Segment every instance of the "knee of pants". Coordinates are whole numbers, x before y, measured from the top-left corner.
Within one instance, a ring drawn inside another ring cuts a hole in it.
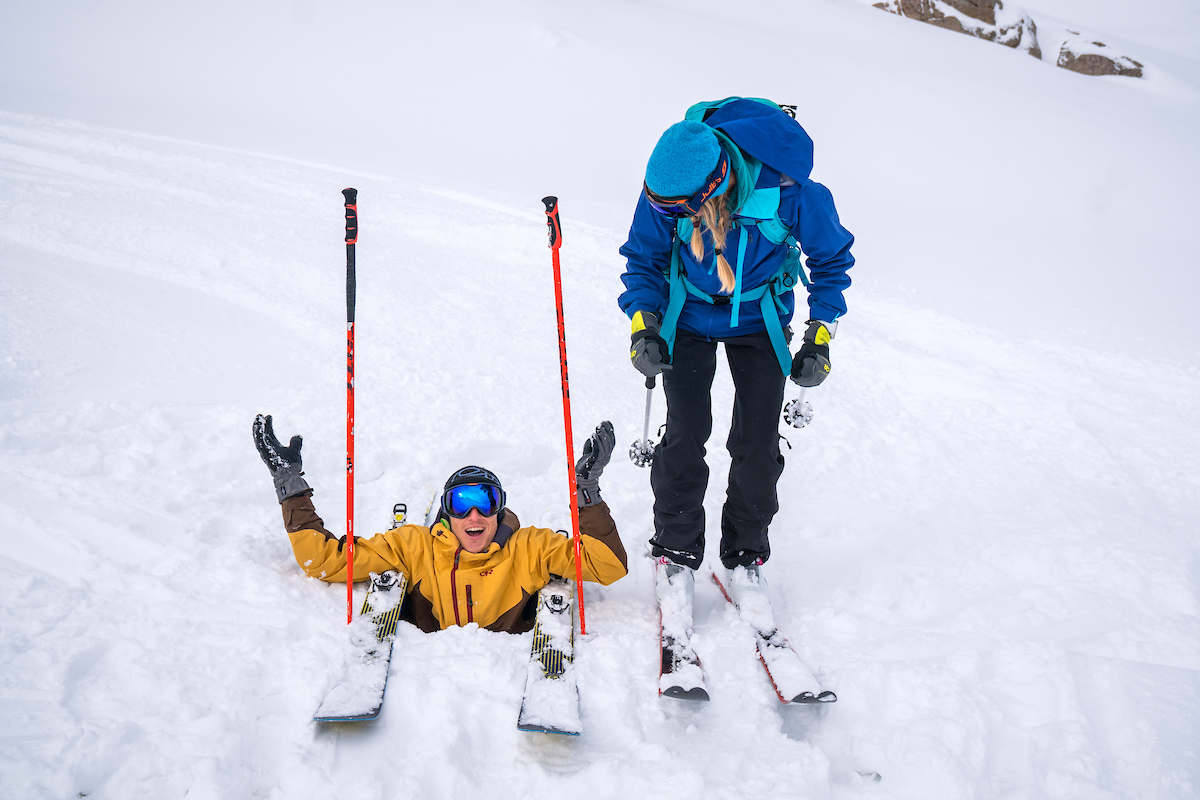
[[[675,453],[687,453],[697,458],[703,458],[706,452],[706,446],[711,433],[711,428],[698,430],[694,428],[668,425],[660,446],[665,449]]]
[[[732,457],[736,459],[746,459],[760,462],[764,464],[777,461],[782,465],[783,458],[777,429],[773,428],[764,435],[749,437],[744,435],[740,436],[732,429],[726,440],[726,448]]]

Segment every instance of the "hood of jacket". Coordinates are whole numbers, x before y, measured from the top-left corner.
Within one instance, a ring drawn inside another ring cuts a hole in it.
[[[752,100],[740,100],[725,104],[711,113],[704,122],[725,135],[748,155],[801,183],[810,177],[813,168],[814,148],[812,139],[798,122],[774,108]]]

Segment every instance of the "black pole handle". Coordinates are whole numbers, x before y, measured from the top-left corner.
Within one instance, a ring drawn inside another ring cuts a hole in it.
[[[346,237],[345,241],[348,246],[356,243],[358,234],[357,205],[357,190],[354,188],[346,188],[342,190],[345,200]]]
[[[541,199],[545,206],[545,211],[547,215],[547,220],[549,239],[549,245],[552,250],[556,250],[560,248],[562,241],[562,233],[561,224],[558,211],[558,198],[555,196],[548,196]]]
[[[655,388],[656,382],[656,378],[653,376],[648,376],[645,381],[645,387],[651,390]]]
[[[352,324],[355,320],[356,290],[355,257],[355,246],[358,236],[357,193],[356,188],[346,188],[342,190],[345,200],[345,221],[346,265],[347,269],[346,280],[347,322]]]

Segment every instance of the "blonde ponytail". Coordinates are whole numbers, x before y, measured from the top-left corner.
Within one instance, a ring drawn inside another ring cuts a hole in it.
[[[731,213],[728,200],[734,190],[734,175],[729,175],[730,186],[721,195],[711,198],[702,205],[699,214],[692,218],[693,230],[690,245],[691,252],[697,261],[703,261],[705,253],[705,245],[702,229],[707,230],[713,241],[719,278],[723,292],[731,293],[735,287],[735,275],[724,255],[725,242],[731,227]]]

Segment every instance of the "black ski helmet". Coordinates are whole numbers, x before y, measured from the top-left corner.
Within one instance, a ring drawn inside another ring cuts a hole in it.
[[[456,470],[445,482],[441,502],[443,513],[446,509],[445,502],[446,493],[454,487],[464,485],[485,484],[494,486],[500,491],[500,505],[502,509],[506,504],[506,495],[499,479],[493,472],[481,466],[469,465]]]

